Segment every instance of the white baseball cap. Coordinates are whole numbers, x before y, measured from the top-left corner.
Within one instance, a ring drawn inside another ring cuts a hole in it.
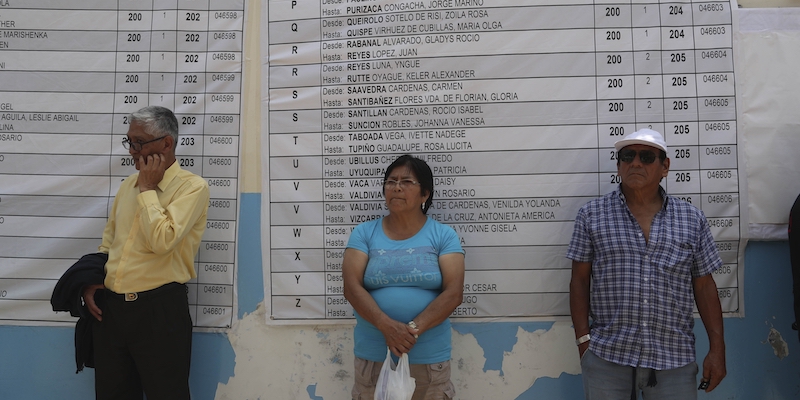
[[[662,135],[658,132],[647,128],[643,128],[626,136],[622,139],[616,142],[615,143],[615,149],[618,151],[627,146],[637,144],[652,146],[662,150],[666,153],[668,153],[667,145]]]

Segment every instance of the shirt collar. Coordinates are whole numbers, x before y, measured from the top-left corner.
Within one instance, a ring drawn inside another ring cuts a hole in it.
[[[177,158],[171,166],[167,168],[161,181],[157,185],[159,189],[163,192],[173,179],[177,176],[181,169],[177,160]],[[138,180],[134,185],[134,187],[138,187]]]
[[[661,209],[666,210],[668,203],[668,197],[666,192],[664,188],[659,184],[658,190],[660,195],[662,199],[662,205]],[[621,189],[621,183],[615,191],[617,192],[618,197],[623,204],[626,204],[626,200],[624,194]]]
[[[171,166],[166,170],[164,175],[162,179],[158,185],[159,189],[163,192],[168,186],[171,182],[178,174],[181,169],[178,160],[175,160]]]

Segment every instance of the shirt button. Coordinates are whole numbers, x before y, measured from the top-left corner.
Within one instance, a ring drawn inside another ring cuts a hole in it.
[[[642,237],[640,236],[644,235],[640,232],[639,234],[638,232],[638,236]]]
[[[643,323],[642,324],[643,327],[647,327],[647,323],[645,322]]]
[[[643,302],[645,303],[643,304],[648,304],[648,300],[646,299],[645,298]]]

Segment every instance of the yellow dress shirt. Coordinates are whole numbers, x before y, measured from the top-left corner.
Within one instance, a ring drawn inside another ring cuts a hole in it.
[[[103,233],[102,243],[98,251],[109,254],[106,270],[105,287],[117,293],[126,293],[146,291],[173,282],[185,283],[196,276],[194,261],[206,224],[210,196],[207,182],[203,178],[181,168],[176,161],[166,171],[156,190],[151,190],[140,193],[138,186],[138,172],[125,179],[116,195],[109,219]]]

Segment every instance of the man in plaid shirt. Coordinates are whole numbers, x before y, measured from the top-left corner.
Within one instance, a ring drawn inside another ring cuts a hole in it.
[[[567,256],[572,261],[572,278],[570,284],[570,307],[580,356],[586,400],[636,399],[640,390],[647,400],[674,399],[697,399],[693,305],[695,301],[709,338],[710,350],[703,363],[701,390],[711,392],[726,375],[722,314],[716,286],[711,273],[722,265],[704,213],[687,202],[668,195],[659,183],[669,172],[670,161],[667,157],[667,146],[661,134],[649,129],[641,129],[616,142],[618,176],[622,179],[618,189],[585,205],[579,210]]]

